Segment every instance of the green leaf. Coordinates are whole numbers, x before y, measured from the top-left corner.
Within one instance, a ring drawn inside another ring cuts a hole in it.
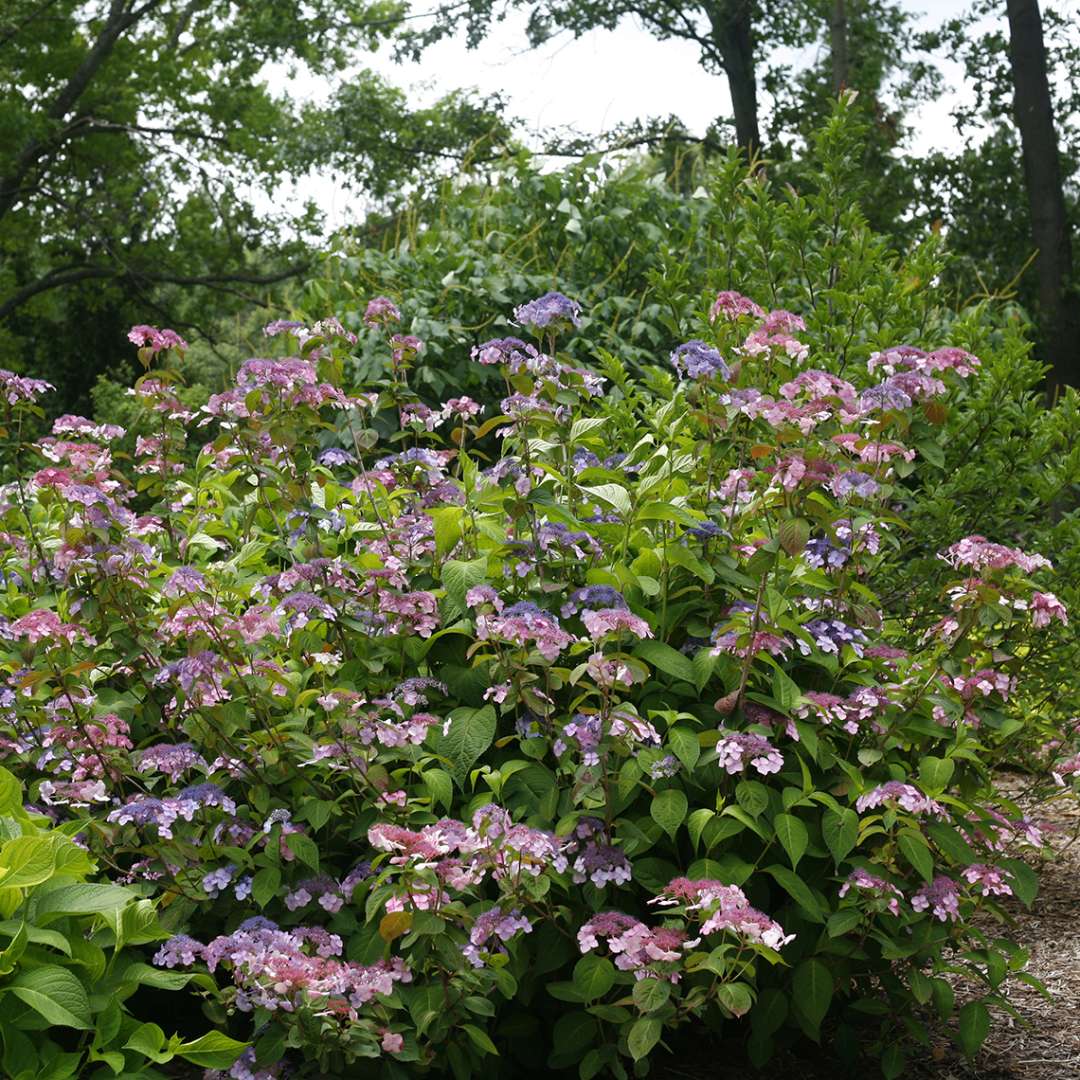
[[[456,546],[462,535],[463,530],[464,508],[456,506],[432,508],[426,512],[432,520],[437,553],[440,557],[445,555]]]
[[[781,669],[777,668],[773,673],[772,688],[773,696],[784,710],[790,710],[798,701],[801,696],[801,692],[797,684]]]
[[[794,557],[803,551],[810,537],[810,523],[804,518],[789,518],[780,523],[777,534],[780,545],[786,553]]]
[[[480,1028],[472,1024],[462,1024],[461,1026],[469,1038],[483,1053],[498,1056],[498,1051],[495,1045],[487,1034]]]
[[[740,781],[736,786],[735,795],[738,805],[752,818],[756,818],[768,808],[769,802],[768,789],[758,781]]]
[[[809,844],[809,838],[807,830],[802,821],[792,815],[786,814],[777,814],[773,822],[777,837],[790,859],[793,869],[797,868],[798,863],[806,851]]]
[[[446,735],[438,726],[429,728],[431,744],[435,752],[449,761],[451,775],[460,788],[464,787],[471,767],[492,744],[497,726],[497,718],[493,707],[488,705],[478,709],[464,707],[456,709],[450,713]]]
[[[714,811],[707,808],[700,808],[691,812],[687,820],[687,828],[695,853],[699,846],[702,832],[715,815]]]
[[[921,834],[908,830],[901,832],[898,838],[898,847],[906,860],[927,883],[933,882],[934,873],[934,861],[926,841]]]
[[[88,996],[81,982],[67,969],[54,965],[45,965],[19,974],[7,984],[5,988],[51,1023],[58,1026],[87,1030],[93,1027]]]
[[[692,771],[700,756],[701,747],[696,734],[688,728],[677,726],[669,729],[667,733],[667,742],[676,756],[688,771]]]
[[[668,981],[652,978],[648,978],[635,982],[632,995],[635,1004],[641,1012],[646,1013],[655,1011],[667,1003],[671,994],[671,985]]]
[[[958,1012],[958,1044],[967,1058],[973,1058],[982,1045],[989,1031],[990,1017],[986,1007],[981,1001],[972,1001],[964,1005]]]
[[[574,967],[573,976],[573,984],[581,993],[584,1001],[593,1001],[604,996],[615,983],[616,971],[614,964],[607,958],[590,953],[583,956]]]
[[[805,915],[815,922],[820,923],[825,923],[825,916],[820,903],[812,891],[798,875],[786,867],[778,864],[773,864],[765,869],[785,890],[796,902],[803,911]]]
[[[1010,858],[1001,860],[1001,866],[1009,872],[1014,893],[1017,897],[1027,908],[1031,907],[1038,893],[1039,884],[1036,872],[1022,860]]]
[[[828,967],[820,960],[810,958],[802,962],[795,970],[792,977],[793,998],[802,1014],[816,1031],[827,1013],[834,993],[834,984],[832,975]]]
[[[716,991],[719,1003],[736,1017],[740,1018],[748,1013],[753,1005],[753,998],[749,988],[745,984],[737,982],[721,984]]]
[[[634,653],[661,671],[675,678],[692,684],[696,682],[693,664],[688,657],[665,643],[653,640],[643,640],[635,646]]]
[[[264,867],[255,874],[252,881],[251,894],[256,903],[263,909],[278,893],[281,882],[281,873],[277,867]]]
[[[158,1064],[163,1064],[173,1059],[174,1053],[170,1050],[162,1050],[166,1043],[166,1038],[162,1029],[154,1023],[144,1023],[138,1026],[124,1045],[124,1049],[134,1050]]]
[[[465,598],[468,591],[486,580],[487,572],[487,557],[469,561],[448,560],[443,564],[441,579],[448,596],[460,612],[466,608]]]
[[[710,680],[715,670],[717,660],[708,649],[702,649],[697,652],[691,661],[694,673],[694,686],[701,693]]]
[[[639,1061],[648,1056],[659,1040],[662,1032],[662,1026],[659,1020],[649,1017],[641,1017],[634,1022],[629,1031],[627,1042],[628,1048],[634,1061]]]
[[[36,919],[40,923],[53,917],[82,914],[100,914],[121,909],[138,896],[133,890],[120,886],[105,884],[76,884],[52,889],[36,897]]]
[[[787,998],[781,990],[769,986],[761,991],[751,1015],[751,1025],[755,1031],[765,1034],[771,1034],[779,1029],[784,1023],[788,1014],[788,1005]]]
[[[0,815],[19,817],[24,815],[21,785],[12,773],[5,768],[0,767]]]
[[[955,768],[955,762],[951,759],[944,759],[932,756],[923,757],[920,763],[919,774],[922,785],[928,794],[935,795],[944,791],[952,778]]]
[[[422,774],[421,778],[427,788],[433,803],[440,803],[449,813],[453,800],[453,784],[450,775],[441,769],[428,769]]]
[[[845,935],[862,922],[862,914],[857,908],[846,908],[835,912],[830,916],[827,922],[827,932],[830,937],[839,937]]]
[[[0,887],[25,888],[43,883],[54,875],[59,842],[67,839],[56,834],[41,834],[18,837],[5,842],[0,850]]]
[[[318,846],[312,838],[302,833],[297,832],[289,834],[283,838],[284,842],[300,862],[318,872],[319,868],[319,853]]]
[[[177,1055],[202,1068],[224,1070],[230,1068],[250,1043],[239,1042],[219,1031],[211,1031],[198,1039],[180,1044],[176,1049]]]
[[[881,1057],[881,1067],[884,1080],[896,1080],[903,1075],[906,1067],[906,1057],[899,1045],[893,1044],[883,1051]]]
[[[682,790],[675,788],[670,788],[658,793],[653,799],[650,806],[650,817],[673,839],[687,815],[688,801]]]
[[[924,826],[931,839],[946,856],[953,861],[962,865],[970,865],[978,861],[979,857],[971,847],[967,840],[952,826],[942,822],[937,822]]]
[[[838,866],[855,846],[858,834],[858,815],[850,809],[845,808],[838,812],[827,809],[822,818],[822,832],[825,843],[833,857]]]
[[[631,513],[632,507],[630,496],[627,490],[619,485],[611,483],[592,486],[584,486],[579,489],[596,499],[613,507],[623,516],[627,516]]]

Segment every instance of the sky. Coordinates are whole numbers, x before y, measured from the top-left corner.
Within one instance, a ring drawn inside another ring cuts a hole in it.
[[[413,103],[427,103],[455,89],[477,88],[481,93],[500,92],[508,99],[510,114],[523,120],[526,132],[572,127],[581,133],[599,133],[638,118],[677,115],[694,134],[702,134],[714,118],[731,113],[725,78],[707,74],[699,65],[697,46],[683,41],[660,41],[628,19],[612,31],[594,30],[579,38],[560,38],[534,50],[527,47],[524,12],[505,19],[475,50],[468,50],[462,40],[447,39],[428,50],[419,63],[395,63],[388,49],[363,57],[363,64],[408,92]],[[945,80],[945,93],[910,120],[913,128],[912,149],[917,152],[952,145],[957,139],[949,113],[964,94],[960,65],[945,59],[940,64]],[[324,212],[331,228],[354,221],[358,207],[356,194],[344,190],[327,175],[303,180],[289,195],[292,200],[314,199]],[[906,6],[926,29],[968,8],[970,0],[904,0]],[[294,81],[283,87],[296,97],[318,97],[326,88],[312,81]],[[815,46],[786,58],[798,69],[813,62]],[[422,11],[434,6],[431,0],[419,0],[413,10]]]

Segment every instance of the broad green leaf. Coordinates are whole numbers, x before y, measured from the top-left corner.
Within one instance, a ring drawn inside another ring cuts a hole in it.
[[[1009,873],[1014,894],[1027,908],[1031,907],[1038,893],[1039,886],[1038,877],[1035,871],[1022,860],[1010,858],[1001,860],[1001,865]]]
[[[631,513],[632,507],[630,496],[626,488],[613,483],[591,486],[583,486],[581,490],[595,499],[607,504],[617,510],[620,515],[627,516]]]
[[[933,822],[924,827],[930,838],[947,857],[953,861],[962,865],[970,865],[978,861],[979,857],[967,841],[956,828],[943,822]]]
[[[687,797],[680,789],[670,788],[658,793],[653,799],[650,806],[650,817],[673,839],[687,815],[688,805]]]
[[[721,984],[717,989],[717,996],[720,1004],[735,1016],[740,1018],[748,1013],[753,1005],[753,998],[749,987],[739,982]]]
[[[297,832],[284,836],[283,841],[299,861],[317,872],[319,868],[319,848],[313,839],[305,834]]]
[[[777,814],[773,822],[777,837],[789,858],[794,870],[805,853],[809,844],[809,838],[807,830],[803,822],[793,815],[785,814]]]
[[[930,795],[937,795],[944,791],[950,782],[955,769],[955,762],[951,759],[928,756],[921,759],[919,770],[919,776],[923,787]]]
[[[838,812],[826,809],[822,819],[822,832],[825,843],[833,857],[838,866],[855,846],[858,834],[858,815],[847,807]]]
[[[468,590],[485,581],[487,572],[487,558],[480,558],[470,561],[462,561],[448,560],[443,564],[441,580],[446,592],[460,612],[466,608],[465,599]]]
[[[958,1015],[958,1044],[967,1058],[973,1058],[982,1045],[989,1031],[990,1023],[990,1015],[985,1005],[979,1001],[971,1001],[960,1008]]]
[[[468,778],[469,770],[493,742],[497,725],[495,710],[489,705],[478,709],[464,707],[456,709],[450,713],[446,735],[436,726],[429,729],[429,740],[435,752],[449,761],[451,774],[459,788],[463,788]]]
[[[810,958],[800,963],[793,973],[792,982],[793,997],[802,1013],[810,1023],[813,1029],[817,1030],[828,1011],[834,992],[834,982],[829,968],[820,960]]]
[[[927,843],[921,834],[910,830],[903,830],[898,837],[898,846],[905,859],[920,875],[928,883],[933,882],[934,872],[934,861]]]
[[[665,643],[653,640],[643,640],[634,647],[634,655],[641,657],[657,669],[677,679],[695,684],[695,673],[693,665],[688,657]]]
[[[608,958],[589,953],[585,955],[576,963],[573,973],[573,984],[581,993],[584,1001],[590,1002],[602,997],[608,992],[615,983],[616,971],[614,965]]]
[[[171,1060],[176,1055],[170,1050],[166,1049],[166,1038],[162,1029],[154,1023],[144,1023],[138,1026],[124,1045],[124,1049],[130,1049],[142,1054],[151,1060],[159,1064],[163,1064]]]
[[[851,932],[862,920],[862,912],[855,908],[845,908],[833,913],[827,921],[827,931],[830,937],[839,937]]]
[[[768,789],[758,781],[746,780],[739,782],[736,787],[735,795],[738,805],[749,815],[753,818],[760,816],[768,807],[769,803]]]
[[[701,747],[696,734],[687,727],[676,726],[669,729],[666,737],[669,745],[676,756],[688,771],[692,771],[700,756]]]
[[[88,1031],[92,1026],[92,1021],[89,1000],[85,989],[80,981],[68,970],[56,965],[46,965],[17,974],[4,988],[32,1008],[53,1025]]]
[[[781,669],[777,668],[773,674],[772,686],[773,696],[784,710],[790,710],[798,701],[801,696],[801,692],[797,684]]]
[[[715,817],[715,813],[707,808],[700,808],[690,813],[687,819],[687,828],[695,853],[699,846],[702,832],[711,820]]]
[[[821,904],[812,891],[798,875],[786,867],[778,864],[773,864],[765,869],[784,889],[798,904],[806,916],[815,922],[824,923],[825,919]]]
[[[641,1017],[635,1021],[630,1030],[627,1041],[627,1046],[634,1061],[639,1061],[646,1058],[659,1041],[662,1031],[662,1026],[659,1020],[648,1017]]]
[[[176,1049],[176,1055],[198,1066],[209,1069],[226,1070],[232,1066],[249,1044],[245,1042],[239,1042],[218,1031],[211,1031],[198,1039],[180,1044]]]
[[[462,1024],[461,1026],[473,1043],[480,1049],[482,1053],[498,1056],[498,1051],[495,1045],[487,1034],[480,1028],[472,1024]]]
[[[667,1003],[671,994],[671,984],[665,980],[653,978],[647,978],[635,982],[632,995],[635,1004],[640,1011],[646,1013],[655,1011]]]
[[[281,873],[279,867],[264,867],[255,874],[252,881],[251,895],[260,908],[264,908],[278,893],[281,885]]]
[[[451,809],[453,800],[453,784],[450,775],[441,769],[434,768],[426,770],[421,777],[432,799],[432,803],[440,803],[448,813]]]
[[[55,833],[21,836],[5,842],[0,849],[0,888],[25,888],[43,883],[53,876],[60,842],[67,839]]]
[[[125,887],[106,884],[87,883],[57,887],[35,897],[36,920],[40,923],[44,920],[59,916],[79,914],[99,914],[121,909],[138,896],[134,891]]]

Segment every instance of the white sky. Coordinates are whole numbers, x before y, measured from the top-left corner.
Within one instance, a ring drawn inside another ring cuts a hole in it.
[[[577,39],[563,37],[535,50],[527,48],[524,13],[517,13],[498,25],[476,50],[467,50],[463,40],[446,40],[428,50],[419,63],[396,64],[387,49],[360,58],[360,64],[376,71],[407,92],[414,103],[427,103],[454,89],[476,88],[483,93],[500,91],[508,98],[510,114],[524,121],[528,131],[571,126],[581,133],[598,133],[639,118],[677,115],[694,134],[702,134],[715,117],[731,114],[725,78],[706,74],[699,64],[697,46],[684,41],[660,41],[628,19],[613,31],[595,30]],[[946,79],[944,95],[909,120],[913,129],[912,148],[918,151],[955,144],[957,137],[949,115],[954,104],[965,95],[959,65],[944,58],[939,65]],[[355,219],[359,199],[326,177],[312,177],[276,201],[313,198],[326,213],[332,228]],[[969,7],[969,0],[903,0],[925,28],[936,26]],[[288,89],[296,96],[318,96],[322,87],[294,82]],[[790,58],[796,68],[808,65],[814,58],[814,47]],[[428,10],[431,0],[417,0],[413,10]]]

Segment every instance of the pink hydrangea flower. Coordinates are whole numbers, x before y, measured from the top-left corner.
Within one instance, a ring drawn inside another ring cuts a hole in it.
[[[911,897],[911,905],[914,910],[919,911],[931,910],[934,917],[943,922],[959,920],[959,892],[956,882],[944,875],[937,875],[931,884],[925,884]]]
[[[856,810],[860,813],[882,806],[896,806],[910,813],[918,815],[926,814],[938,816],[944,816],[944,808],[913,785],[897,781],[889,781],[858,797],[856,801]]]

